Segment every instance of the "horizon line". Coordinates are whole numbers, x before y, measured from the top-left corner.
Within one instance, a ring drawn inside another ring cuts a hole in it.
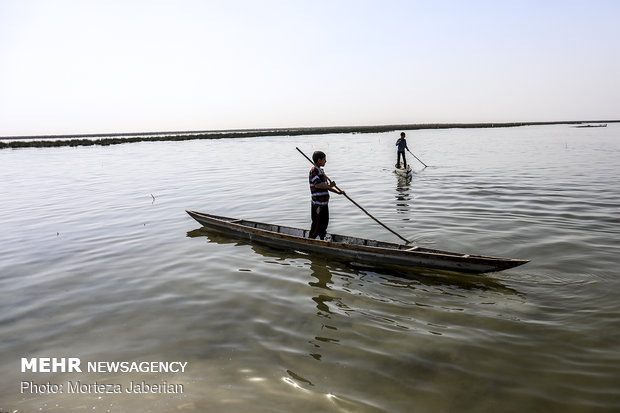
[[[565,124],[569,125],[615,123],[620,123],[620,120],[583,120],[579,121],[549,121],[527,122],[498,122],[476,123],[436,123],[414,124],[402,124],[367,126],[298,127],[282,128],[238,129],[199,131],[140,132],[119,133],[44,135],[0,137],[0,149],[11,148],[64,146],[78,146],[107,145],[148,141],[178,141],[204,139],[293,135],[343,133],[368,133],[389,132],[399,130],[443,129],[470,128],[493,128]],[[105,139],[87,139],[102,137]],[[1,140],[9,140],[10,142],[1,142]]]
[[[342,126],[287,127],[261,128],[225,129],[197,130],[159,131],[127,132],[97,133],[59,134],[24,135],[0,136],[0,139],[24,139],[47,138],[89,137],[122,136],[158,135],[175,134],[198,134],[221,133],[241,133],[274,131],[278,132],[293,131],[332,130],[336,131],[347,130],[352,131],[374,129],[380,130],[384,129],[387,131],[399,129],[425,129],[471,127],[475,128],[482,127],[504,127],[538,125],[569,124],[592,123],[620,123],[620,120],[605,120],[539,121],[495,122],[467,122],[397,124]]]

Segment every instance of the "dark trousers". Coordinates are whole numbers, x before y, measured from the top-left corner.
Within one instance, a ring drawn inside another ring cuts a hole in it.
[[[402,152],[398,151],[397,154],[397,160],[396,167],[399,167],[401,155],[402,155],[403,163],[403,167],[406,168],[407,168],[407,164],[404,151]]]
[[[308,238],[315,239],[318,235],[322,240],[326,237],[326,232],[329,220],[329,212],[328,205],[316,205],[312,204],[311,212],[311,216],[312,222],[310,232]]]

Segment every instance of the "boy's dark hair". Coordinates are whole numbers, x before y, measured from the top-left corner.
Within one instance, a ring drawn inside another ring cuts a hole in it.
[[[315,164],[319,159],[323,159],[327,156],[326,155],[324,152],[320,151],[315,151],[312,156],[312,159]]]
[[[401,132],[401,137],[404,137],[405,136],[405,132]]]

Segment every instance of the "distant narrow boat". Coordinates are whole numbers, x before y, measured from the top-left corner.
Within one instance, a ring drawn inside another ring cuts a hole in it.
[[[574,127],[580,128],[584,128],[601,127],[607,127],[607,124],[589,124],[585,125],[579,125]]]
[[[412,170],[410,166],[408,164],[406,168],[400,167],[396,167],[394,171],[397,175],[402,176],[409,176],[412,174]]]
[[[342,258],[348,260],[375,264],[438,269],[472,273],[485,273],[499,271],[515,267],[527,263],[527,260],[511,259],[451,252],[406,245],[333,234],[328,234],[325,240],[307,238],[309,231],[303,229],[219,216],[187,210],[188,214],[205,227],[217,230],[235,236],[277,247],[312,252]]]

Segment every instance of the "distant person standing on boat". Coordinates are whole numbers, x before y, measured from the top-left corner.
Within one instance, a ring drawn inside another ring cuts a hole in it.
[[[309,180],[311,195],[311,216],[312,222],[309,234],[309,238],[314,239],[318,236],[322,241],[325,237],[327,228],[329,221],[329,212],[328,205],[330,196],[329,191],[339,194],[344,194],[344,191],[335,188],[336,184],[334,181],[329,181],[321,168],[326,164],[326,156],[324,152],[316,150],[313,154],[312,159],[315,165],[311,169],[309,173]]]
[[[410,150],[407,146],[406,137],[404,132],[401,132],[400,137],[396,142],[397,150],[397,159],[396,168],[400,168],[400,159],[402,154],[403,164],[403,168],[405,169],[407,168],[407,164],[405,154],[405,150]]]

